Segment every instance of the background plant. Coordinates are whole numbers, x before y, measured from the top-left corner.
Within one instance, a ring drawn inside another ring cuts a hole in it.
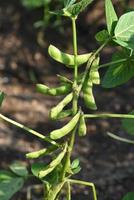
[[[61,17],[57,15],[58,16],[54,16],[50,14],[50,12],[53,8],[54,7],[58,9],[63,6],[63,0],[58,0],[54,1],[50,0],[21,0],[23,6],[26,7],[29,11],[33,10],[42,9],[42,11],[40,11],[40,18],[42,18],[34,23],[34,27],[39,29],[38,36],[37,38],[38,42],[41,46],[45,46],[45,36],[44,38],[45,33],[44,32],[49,25],[51,24],[51,26],[56,27],[58,27],[59,30],[61,30]]]
[[[118,19],[112,4],[110,0],[105,0],[105,5],[107,25],[107,30],[103,30],[96,35],[96,39],[101,45],[98,49],[93,52],[82,55],[78,55],[77,43],[76,22],[78,14],[89,4],[93,2],[91,1],[83,0],[76,3],[75,1],[65,1],[65,8],[58,12],[54,12],[52,14],[64,16],[70,18],[72,22],[73,38],[74,55],[67,54],[61,51],[52,45],[49,48],[49,55],[55,60],[65,65],[74,71],[74,79],[71,80],[61,75],[58,76],[61,82],[61,86],[54,88],[49,88],[47,85],[37,84],[37,90],[46,95],[58,96],[61,95],[66,95],[60,103],[50,110],[50,118],[54,120],[59,120],[70,116],[70,120],[66,125],[59,129],[51,132],[48,137],[26,127],[0,114],[1,118],[23,129],[47,142],[51,144],[48,148],[43,149],[37,152],[33,152],[26,155],[28,159],[36,159],[42,156],[49,155],[53,158],[50,164],[38,163],[33,164],[31,168],[33,175],[40,179],[44,186],[44,199],[51,200],[59,199],[61,190],[63,187],[67,187],[67,200],[71,199],[71,194],[70,187],[73,183],[86,185],[92,187],[94,199],[97,199],[95,188],[93,183],[90,183],[78,180],[71,179],[71,176],[80,171],[79,160],[77,159],[73,161],[71,159],[71,154],[73,149],[76,133],[80,136],[86,136],[86,129],[85,118],[109,118],[113,117],[120,118],[126,118],[123,121],[123,126],[127,131],[130,127],[129,124],[134,119],[133,112],[128,115],[124,114],[106,114],[108,113],[87,114],[83,112],[83,107],[79,105],[78,100],[82,97],[86,106],[91,110],[96,110],[97,106],[95,102],[95,98],[93,94],[93,85],[100,85],[100,78],[98,70],[103,67],[109,67],[102,82],[103,87],[111,88],[117,86],[126,82],[133,77],[133,26],[134,12],[130,12],[123,15]],[[1,186],[3,193],[1,199],[10,199],[11,196],[22,187],[24,182],[29,176],[26,168],[17,163],[10,166],[10,172],[6,171],[1,173]],[[111,62],[100,65],[99,55],[101,51],[106,45],[118,45],[122,48],[113,57]],[[133,143],[133,141],[119,137],[109,133],[110,136],[123,141]],[[15,184],[15,190],[11,189],[7,195],[6,188]],[[86,67],[83,66],[83,72],[79,74],[79,69],[78,67],[86,63]],[[1,104],[4,98],[4,94],[1,92]],[[69,104],[71,104],[69,109],[65,108]],[[62,139],[64,139],[57,143],[56,140]],[[63,136],[67,136],[65,140]],[[132,130],[131,134],[133,134]]]

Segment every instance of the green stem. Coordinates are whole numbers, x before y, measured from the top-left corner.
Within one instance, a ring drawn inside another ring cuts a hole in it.
[[[61,181],[63,181],[65,177],[68,166],[69,168],[71,154],[73,149],[75,139],[76,127],[72,133],[70,140],[69,147],[68,145],[68,150],[66,155],[65,162],[62,172],[61,177]]]
[[[134,144],[134,140],[130,140],[125,138],[120,137],[112,133],[108,132],[107,135],[116,140],[127,143],[132,144]]]
[[[67,182],[67,200],[71,200],[71,187],[70,182]]]
[[[95,58],[100,52],[108,43],[111,39],[109,39],[105,41],[106,42],[102,44],[95,52],[96,53],[93,53],[91,57],[90,57],[85,70],[81,83],[79,86],[78,92],[78,96],[80,94],[81,90],[86,79],[87,75],[89,71],[93,61]]]
[[[94,200],[97,200],[97,195],[95,187],[96,186],[92,183],[78,180],[69,179],[67,180],[71,183],[83,185],[87,186],[92,187]]]
[[[7,122],[16,126],[26,131],[35,136],[36,136],[41,139],[54,145],[59,147],[60,145],[54,141],[40,133],[38,133],[38,132],[23,125],[11,119],[10,119],[7,117],[1,114],[0,113],[0,118]]]
[[[108,66],[120,63],[127,61],[127,59],[120,59],[120,60],[109,62],[105,64],[100,65],[99,68],[107,67]]]
[[[134,119],[134,115],[126,114],[115,114],[104,113],[100,114],[86,114],[84,115],[86,119],[87,118],[121,118]]]
[[[78,70],[77,58],[78,52],[77,42],[77,38],[76,23],[76,18],[72,18],[72,23],[73,37],[73,41],[74,57],[74,81],[73,88],[74,92],[73,103],[73,114],[74,116],[77,112],[78,108],[77,101],[78,103],[77,87]]]

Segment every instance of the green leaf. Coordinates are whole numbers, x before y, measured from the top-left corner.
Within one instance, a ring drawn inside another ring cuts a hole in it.
[[[16,174],[16,175],[21,176],[23,177],[24,175],[24,177],[28,175],[28,171],[26,167],[19,162],[16,162],[14,163],[9,166],[10,170]]]
[[[108,31],[110,35],[113,35],[114,31],[114,29],[118,20],[118,18],[115,11],[111,0],[105,0],[105,5],[106,19]]]
[[[126,61],[111,65],[108,69],[105,75],[104,76],[102,83],[102,86],[106,88],[112,88],[120,85],[125,83],[129,80],[134,76],[134,62],[133,57],[129,57],[128,53],[125,51],[120,51],[122,52],[115,53],[112,58],[112,62],[118,61],[126,58]]]
[[[68,7],[72,5],[77,1],[75,0],[65,0],[64,3],[65,7]]]
[[[1,182],[0,183],[0,200],[10,200],[12,196],[22,188],[24,183],[24,179],[22,178],[14,178]]]
[[[4,170],[0,170],[0,182],[4,180],[8,180],[14,178],[12,177],[16,177],[15,176],[12,172]]]
[[[22,0],[22,2],[23,6],[24,6],[30,9],[37,8],[49,3],[50,1],[51,0],[46,0],[46,4],[45,1],[41,0]]]
[[[116,40],[115,41],[119,44],[127,48],[134,49],[134,11],[130,12],[129,12],[121,16],[115,28],[115,36]]]
[[[81,167],[79,166],[71,171],[73,171],[73,174],[77,174],[81,171]]]
[[[123,119],[122,121],[122,125],[123,127],[127,132],[129,134],[134,136],[134,119]],[[130,114],[134,115],[134,111],[133,111],[128,114]]]
[[[122,200],[134,200],[134,192],[130,192],[128,193],[124,196]]]
[[[104,30],[98,32],[95,36],[95,38],[98,42],[103,43],[107,40],[108,40],[108,39],[110,36],[107,30],[104,29]]]
[[[83,11],[87,6],[93,2],[93,0],[81,0],[80,2],[76,3],[71,6],[67,7],[67,9],[65,9],[67,13],[68,12],[72,17],[75,17],[79,15],[79,13]]]
[[[43,163],[34,163],[33,165],[32,163],[31,169],[34,176],[39,177],[39,175],[40,171],[41,171],[47,168],[47,165]]]
[[[78,167],[80,163],[79,159],[76,159],[72,162],[71,167],[73,169],[74,169]]]
[[[1,107],[5,97],[5,93],[4,92],[0,92],[0,107]]]

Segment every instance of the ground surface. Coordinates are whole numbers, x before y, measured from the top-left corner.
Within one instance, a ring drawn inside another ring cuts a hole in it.
[[[45,134],[54,129],[62,125],[62,122],[55,123],[48,120],[48,110],[55,104],[58,99],[47,97],[40,95],[35,92],[35,83],[32,81],[43,82],[49,85],[57,85],[58,82],[54,75],[60,72],[70,77],[70,70],[63,69],[63,66],[59,66],[48,57],[47,50],[48,45],[52,43],[61,48],[72,51],[71,42],[71,32],[69,26],[69,22],[65,23],[66,31],[64,34],[58,32],[58,30],[50,27],[45,31],[45,48],[41,48],[36,41],[37,31],[33,28],[32,24],[39,15],[39,11],[35,12],[29,12],[22,8],[19,2],[15,0],[11,2],[5,1],[0,3],[0,89],[7,93],[7,97],[3,107],[2,113],[16,120]],[[73,156],[74,158],[79,157],[81,161],[82,170],[79,176],[77,174],[77,179],[87,180],[95,183],[97,188],[99,200],[120,200],[125,193],[134,190],[134,146],[121,143],[113,140],[106,135],[107,130],[122,136],[128,137],[122,129],[119,120],[106,120],[88,120],[88,133],[86,138],[82,139],[77,139]],[[25,132],[13,126],[7,124],[0,121],[0,159],[1,157],[0,167],[5,168],[14,160],[21,160],[26,162],[25,153],[39,149],[43,146],[43,143]],[[127,113],[132,110],[134,106],[133,97],[134,96],[133,79],[125,85],[108,91],[99,87],[95,87],[95,95],[97,99],[98,108],[98,112]],[[89,12],[85,13],[78,21],[78,36],[80,52],[88,52],[97,47],[93,36],[96,31],[104,27],[105,22],[103,16],[103,1],[96,1]],[[87,190],[75,189],[74,195],[73,199],[78,200],[86,199],[87,195]],[[103,52],[101,62],[108,61],[111,55],[114,50],[110,48],[106,48]],[[26,188],[24,191],[16,195],[12,200],[20,200],[24,199]],[[37,194],[32,199],[40,200]],[[117,9],[120,14],[119,5],[117,0]]]

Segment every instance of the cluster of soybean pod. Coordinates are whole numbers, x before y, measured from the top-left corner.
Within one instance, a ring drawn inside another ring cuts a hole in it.
[[[100,84],[100,78],[98,70],[99,62],[100,59],[97,51],[94,53],[89,53],[81,55],[78,55],[77,43],[76,20],[78,16],[75,13],[74,15],[64,11],[64,15],[68,16],[72,20],[73,39],[73,43],[74,55],[67,54],[61,51],[56,47],[52,45],[49,46],[48,51],[51,58],[58,62],[62,64],[74,71],[74,77],[72,81],[66,77],[61,75],[57,75],[61,84],[55,88],[51,88],[43,84],[37,84],[36,88],[38,92],[39,92],[45,95],[56,96],[64,96],[62,100],[54,107],[50,111],[49,115],[51,120],[60,120],[68,117],[71,119],[67,124],[60,128],[52,131],[49,135],[50,141],[58,140],[68,135],[62,142],[60,145],[56,143],[48,148],[40,151],[27,154],[27,158],[37,158],[43,155],[55,153],[60,149],[62,150],[60,152],[45,169],[41,169],[37,175],[40,179],[44,178],[54,171],[56,174],[58,170],[58,176],[56,182],[54,180],[54,185],[47,185],[46,190],[46,196],[45,200],[58,200],[60,195],[61,188],[66,184],[67,190],[67,200],[71,200],[71,192],[70,185],[71,183],[84,184],[93,188],[93,196],[94,200],[98,199],[97,198],[95,188],[93,183],[84,182],[77,180],[69,179],[72,175],[80,171],[79,160],[77,159],[71,163],[71,154],[73,149],[75,138],[76,133],[81,137],[86,135],[87,131],[84,113],[81,107],[79,107],[78,102],[80,96],[84,101],[86,107],[92,110],[96,110],[97,108],[95,100],[93,93],[93,84]],[[91,1],[82,1],[78,12],[83,10]],[[86,64],[85,72],[79,73],[78,68],[83,65],[83,64]],[[72,107],[69,109],[65,107]]]
[[[104,42],[96,51],[92,53],[88,53],[81,55],[78,54],[77,41],[77,36],[76,21],[79,13],[83,11],[93,0],[83,0],[76,2],[76,0],[65,0],[65,8],[60,11],[56,12],[52,12],[52,14],[61,15],[67,17],[71,20],[72,24],[73,40],[73,44],[74,56],[63,52],[51,44],[48,49],[48,52],[51,58],[60,63],[73,70],[74,75],[72,80],[59,74],[58,77],[60,82],[60,86],[55,88],[51,88],[45,85],[41,84],[36,84],[37,91],[45,95],[56,96],[63,96],[63,99],[54,107],[50,111],[50,119],[55,120],[59,120],[67,118],[69,119],[69,122],[61,128],[54,130],[48,135],[50,136],[45,136],[18,123],[0,114],[0,118],[21,128],[51,144],[48,148],[45,148],[39,151],[26,154],[27,159],[36,159],[43,156],[48,155],[52,156],[52,160],[49,164],[39,163],[34,163],[31,168],[33,175],[40,179],[44,186],[44,200],[59,200],[62,193],[62,187],[66,188],[66,199],[71,200],[71,184],[77,184],[84,185],[92,188],[93,192],[93,199],[97,200],[97,197],[95,187],[93,183],[72,179],[71,180],[71,176],[79,172],[81,168],[78,159],[71,161],[71,156],[74,145],[76,135],[81,137],[86,135],[87,131],[85,119],[85,115],[83,111],[82,107],[79,106],[79,98],[82,98],[85,105],[88,109],[92,110],[96,110],[97,108],[95,100],[93,93],[93,86],[100,84],[99,67],[99,62],[100,60],[99,53],[103,48],[109,41],[109,39]],[[79,73],[79,67],[85,65],[85,69],[83,66],[83,72]],[[4,95],[2,92],[1,97],[3,101]],[[61,138],[60,142],[56,142]]]

